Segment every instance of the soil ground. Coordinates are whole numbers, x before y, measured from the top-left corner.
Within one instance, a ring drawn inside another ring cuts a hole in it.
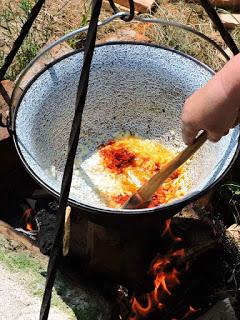
[[[45,282],[45,277],[48,259],[44,256],[29,251],[21,244],[16,241],[8,240],[0,235],[0,315],[2,320],[35,320],[39,319],[39,314]],[[73,320],[77,319],[86,320],[109,320],[110,306],[98,291],[82,283],[80,287],[75,287],[68,282],[58,273],[54,288],[50,313],[49,320]]]

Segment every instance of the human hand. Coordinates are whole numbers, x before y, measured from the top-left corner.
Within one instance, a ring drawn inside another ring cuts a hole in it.
[[[240,99],[240,53],[227,63],[205,86],[198,90],[186,100],[182,113],[182,133],[184,142],[188,145],[192,144],[196,136],[200,130],[205,130],[208,135],[208,139],[214,142],[220,141],[221,137],[227,134],[230,128],[234,127],[239,121]]]

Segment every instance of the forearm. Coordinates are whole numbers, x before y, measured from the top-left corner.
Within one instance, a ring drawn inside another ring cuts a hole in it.
[[[183,125],[183,138],[187,144],[191,144],[199,130],[207,130],[209,139],[213,141],[218,141],[221,137],[227,133],[230,128],[234,125],[240,108],[240,54],[239,54],[233,58],[202,88],[198,90],[191,96],[187,99],[183,109],[182,117]]]

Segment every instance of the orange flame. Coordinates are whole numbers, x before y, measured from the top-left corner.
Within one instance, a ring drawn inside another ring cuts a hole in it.
[[[31,216],[33,212],[34,211],[30,208],[29,208],[25,210],[23,214],[23,217],[26,223],[26,227],[25,225],[26,230],[30,231],[34,230],[33,229],[31,221]]]
[[[200,310],[194,309],[190,304],[188,312],[186,313],[182,319],[186,319],[190,316]]]
[[[143,316],[146,316],[148,314],[152,307],[152,300],[150,294],[145,295],[147,296],[147,305],[148,306],[144,307],[139,303],[135,297],[133,298],[132,307],[132,311],[135,313],[139,313]],[[136,319],[134,318],[129,318],[132,319]]]
[[[166,256],[158,256],[152,263],[150,268],[150,272],[154,277],[154,290],[150,293],[146,294],[147,305],[143,306],[137,301],[136,297],[133,298],[132,303],[132,309],[134,316],[129,317],[129,320],[137,320],[144,317],[148,314],[154,309],[162,309],[166,306],[160,301],[167,295],[171,296],[172,294],[171,290],[177,285],[181,284],[179,278],[180,273],[176,268],[172,268],[172,270],[166,272],[166,268],[170,266],[172,257],[183,257],[185,253],[183,249],[179,249],[171,253]],[[162,234],[162,238],[168,234],[176,242],[183,240],[179,237],[175,237],[171,230],[171,220],[167,220],[165,227]]]
[[[33,230],[32,225],[31,223],[27,223],[26,226],[26,230],[31,231]]]
[[[163,231],[161,236],[163,237],[167,235],[167,234],[176,242],[182,241],[183,240],[179,237],[174,236],[173,232],[172,234],[171,225],[171,219],[167,219],[169,220],[166,220],[165,225],[165,227]]]
[[[154,309],[162,309],[166,306],[160,301],[167,295],[171,297],[173,288],[180,284],[179,275],[180,277],[180,272],[175,268],[171,268],[171,258],[176,257],[184,257],[185,253],[184,247],[172,252],[165,256],[157,256],[153,261],[150,268],[150,272],[154,277],[154,290],[151,292],[145,295],[146,302],[146,306],[144,306],[134,297],[132,301],[132,310],[133,314],[128,320],[138,320],[143,318],[150,313]],[[179,237],[175,237],[171,229],[171,221],[170,219],[166,221],[165,227],[162,233],[162,237],[169,235],[176,243],[183,240]],[[186,319],[194,313],[198,311],[191,306],[189,306],[189,309],[182,319]],[[185,272],[189,269],[190,265],[189,263],[186,263]],[[173,318],[170,320],[177,320],[177,318]]]
[[[185,251],[183,247],[182,249],[180,249],[176,251],[171,254],[172,257],[183,257],[185,255]]]
[[[137,300],[134,296],[132,304],[132,310],[136,316],[131,317],[130,320],[135,320],[139,319],[139,316],[146,316],[154,308],[162,309],[165,305],[160,300],[166,295],[172,295],[171,289],[180,283],[179,278],[178,280],[179,273],[174,267],[170,272],[165,272],[166,266],[170,263],[169,259],[164,257],[162,258],[158,258],[153,264],[151,271],[154,275],[154,289],[151,293],[146,295],[147,299],[147,306],[143,307]]]

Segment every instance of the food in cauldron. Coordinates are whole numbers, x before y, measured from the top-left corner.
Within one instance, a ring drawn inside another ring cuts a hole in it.
[[[73,175],[73,186],[75,190],[81,190],[81,184],[79,179],[84,173],[91,182],[92,188],[98,195],[106,206],[112,208],[120,208],[133,193],[162,167],[173,158],[174,154],[155,140],[144,139],[130,134],[126,134],[116,139],[111,140],[104,144],[99,146],[98,150],[87,159],[80,164],[76,164]],[[154,195],[148,207],[155,207],[183,197],[187,190],[187,180],[186,167],[183,166],[174,172],[163,184]]]

